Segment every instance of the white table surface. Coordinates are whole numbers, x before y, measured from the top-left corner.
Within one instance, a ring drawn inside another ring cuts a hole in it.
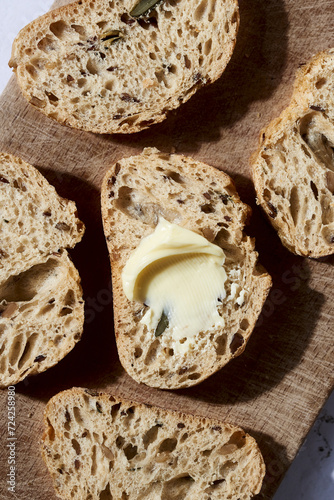
[[[273,500],[334,500],[334,391],[316,421],[298,455],[291,466]],[[0,54],[0,94],[11,76],[11,71],[8,66],[8,61],[10,57],[12,41],[20,29],[33,19],[49,10],[53,0],[0,0],[0,31],[1,35]]]

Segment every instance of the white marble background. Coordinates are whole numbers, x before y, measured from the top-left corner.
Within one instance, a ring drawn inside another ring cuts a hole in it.
[[[319,416],[309,434],[297,457],[294,461],[273,500],[334,500],[334,392],[333,392]],[[12,41],[21,28],[36,17],[48,11],[53,0],[0,0],[0,31],[1,35],[0,54],[0,93],[3,90],[11,74],[8,63],[10,57]]]

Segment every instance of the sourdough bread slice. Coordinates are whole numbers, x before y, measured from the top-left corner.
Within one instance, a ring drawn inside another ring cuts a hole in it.
[[[45,114],[69,126],[98,133],[130,133],[139,131],[163,120],[168,112],[189,99],[199,88],[216,80],[223,72],[233,52],[239,24],[239,17],[237,0],[159,0],[151,2],[141,0],[142,14],[133,10],[138,0],[81,0],[50,12],[34,21],[21,31],[14,42],[10,64],[14,69],[23,93],[30,103]],[[146,7],[151,7],[145,14]]]
[[[0,362],[0,388],[15,384],[30,375],[42,372],[53,366],[69,352],[80,339],[82,333],[84,317],[82,294],[79,275],[65,250],[57,254],[47,257],[45,261],[16,276],[12,276],[0,285],[0,331],[1,335]]]
[[[105,177],[102,188],[102,214],[105,234],[110,254],[114,300],[115,332],[120,359],[127,372],[136,380],[151,386],[163,388],[176,388],[187,387],[197,384],[224,366],[228,361],[237,356],[244,350],[271,285],[270,276],[257,263],[258,254],[254,250],[254,242],[242,232],[251,208],[241,202],[230,177],[212,167],[186,157],[161,153],[155,149],[145,149],[141,155],[121,160],[109,170]],[[148,307],[141,303],[128,300],[124,293],[121,274],[126,263],[143,238],[153,232],[160,216],[170,222],[198,233],[224,250],[226,258],[224,266],[227,276],[225,284],[226,296],[218,307],[218,313],[225,319],[225,327],[199,332],[195,339],[195,347],[182,354],[176,352],[174,343],[169,326],[159,338],[141,320]]]
[[[255,440],[238,427],[219,421],[168,411],[148,405],[139,404],[106,394],[99,394],[75,388],[60,393],[53,397],[46,406],[44,419],[45,425],[42,448],[42,454],[51,475],[57,495],[63,499],[96,500],[100,499],[155,500],[198,500],[231,499],[248,500],[260,491],[265,469],[263,458]]]
[[[60,197],[53,186],[49,184],[39,171],[18,158],[6,153],[0,153],[0,208],[1,212],[0,229],[0,284],[11,275],[18,274],[43,261],[45,257],[62,248],[72,248],[80,241],[84,233],[84,225],[78,218],[75,203]]]
[[[30,374],[41,372],[54,365],[68,353],[80,339],[83,328],[84,316],[84,307],[79,275],[64,248],[74,246],[83,236],[84,226],[77,216],[75,203],[61,198],[54,189],[36,169],[19,159],[7,154],[0,153],[0,204],[1,208],[0,239],[0,387],[16,384]]]
[[[289,107],[282,112],[281,116],[273,121],[262,131],[258,150],[251,159],[255,187],[258,200],[285,246],[296,254],[312,257],[320,257],[334,253],[334,92],[334,50],[330,49],[317,55],[298,71],[293,95]]]

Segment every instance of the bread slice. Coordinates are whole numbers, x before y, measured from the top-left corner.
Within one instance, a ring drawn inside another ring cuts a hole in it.
[[[298,71],[293,95],[289,107],[283,111],[279,118],[274,120],[261,133],[259,148],[252,158],[253,177],[258,200],[285,246],[296,254],[312,257],[326,256],[334,253],[334,99],[333,95],[334,81],[334,48],[317,55]]]
[[[62,248],[72,248],[80,241],[84,233],[84,226],[78,217],[75,203],[60,197],[39,171],[22,160],[6,153],[0,153],[0,207],[1,211],[0,230],[0,284],[11,275],[16,275],[45,260],[45,257]]]
[[[165,410],[147,405],[139,404],[106,394],[76,388],[56,394],[47,404],[44,417],[45,429],[42,446],[42,454],[51,475],[57,495],[64,500],[76,498],[82,500],[114,499],[141,500],[198,500],[231,499],[248,500],[260,491],[265,469],[263,458],[255,440],[238,427],[223,422]]]
[[[0,387],[16,384],[28,375],[41,372],[54,365],[70,351],[81,337],[84,319],[84,307],[79,275],[64,248],[74,246],[83,236],[84,226],[77,216],[75,203],[59,197],[55,190],[35,168],[8,154],[0,153],[0,204],[1,208],[0,239]]]
[[[214,81],[221,76],[233,52],[239,24],[239,17],[237,0],[139,0],[81,0],[50,12],[34,21],[21,31],[14,42],[10,64],[16,74],[23,94],[31,104],[47,115],[69,126],[98,133],[130,133],[142,130],[165,119],[167,112],[185,102],[201,87]]]
[[[218,370],[244,350],[271,285],[271,278],[257,263],[258,254],[254,250],[254,241],[243,233],[244,224],[250,213],[250,208],[241,202],[231,179],[224,173],[190,158],[162,153],[155,149],[146,148],[141,155],[121,160],[108,171],[103,182],[101,195],[103,224],[111,261],[114,303],[115,332],[120,359],[127,372],[137,381],[155,387],[175,389],[197,384]],[[125,264],[142,239],[154,231],[160,216],[169,221],[196,232],[218,245],[224,250],[226,258],[224,266],[227,274],[225,285],[226,297],[218,308],[218,312],[225,318],[225,327],[201,332],[196,337],[195,348],[182,354],[174,352],[174,344],[169,327],[158,337],[140,321],[147,307],[140,302],[130,301],[126,298],[123,288],[121,274]]]

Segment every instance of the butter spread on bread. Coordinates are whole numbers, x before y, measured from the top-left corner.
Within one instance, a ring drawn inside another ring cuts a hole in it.
[[[225,258],[223,250],[218,246],[211,243],[201,235],[160,218],[159,222],[152,234],[144,238],[136,250],[132,253],[123,270],[122,277],[124,290],[129,300],[135,300],[146,304],[148,309],[140,321],[150,329],[154,328],[156,337],[164,333],[163,327],[168,328],[168,333],[174,341],[174,351],[179,353],[195,346],[194,339],[195,335],[202,331],[224,326],[224,319],[218,312],[217,307],[226,296],[224,285],[227,277],[223,266]]]

